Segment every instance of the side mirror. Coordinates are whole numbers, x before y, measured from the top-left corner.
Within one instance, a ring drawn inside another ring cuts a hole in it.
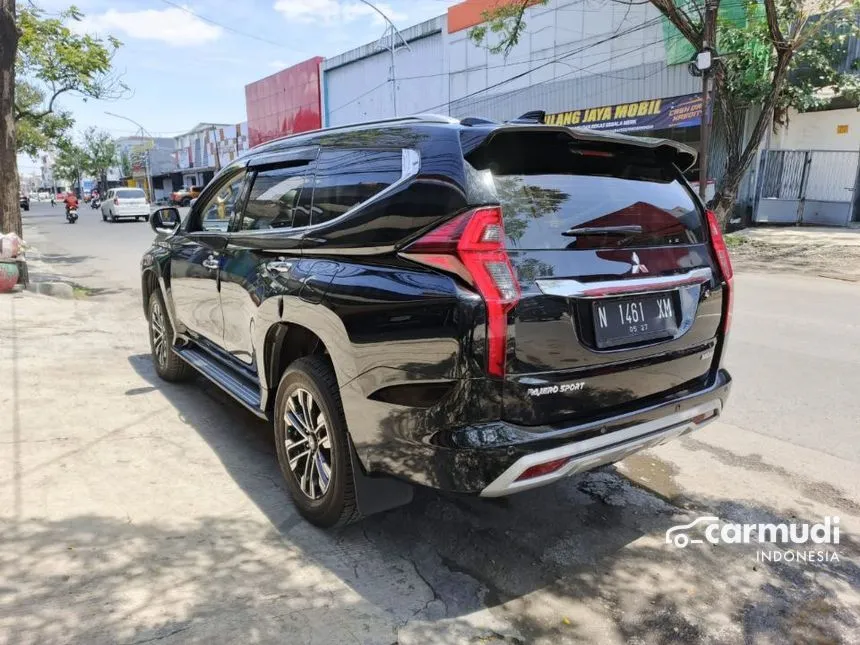
[[[178,208],[172,207],[165,207],[158,209],[151,213],[149,220],[151,227],[156,234],[171,235],[179,228],[181,222]]]

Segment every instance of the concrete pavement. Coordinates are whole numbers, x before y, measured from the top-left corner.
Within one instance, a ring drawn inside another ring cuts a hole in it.
[[[64,301],[27,293],[0,298],[0,592],[0,643],[266,642],[313,643],[392,643],[853,642],[860,627],[860,483],[856,434],[858,415],[858,285],[832,281],[740,273],[728,366],[736,379],[724,419],[695,435],[575,480],[494,502],[419,492],[413,504],[329,535],[308,526],[294,511],[283,487],[268,428],[203,380],[178,386],[160,382],[152,369],[138,292],[140,255],[153,236],[145,223],[105,224],[84,214],[76,226],[34,208],[24,226],[44,259],[39,271],[67,277],[91,290],[86,298]],[[674,548],[663,541],[667,528],[709,513],[731,522],[810,519],[839,514],[843,531],[838,562],[812,564],[757,562],[753,547],[722,544]]]

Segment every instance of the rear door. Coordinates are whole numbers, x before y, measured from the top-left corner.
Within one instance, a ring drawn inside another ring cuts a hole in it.
[[[142,189],[136,188],[121,188],[115,190],[114,196],[116,200],[115,209],[116,213],[121,216],[126,215],[138,215],[142,213],[148,212],[148,207],[145,193]]]
[[[503,213],[508,252],[521,287],[521,297],[510,318],[503,416],[510,421],[530,425],[619,413],[678,390],[703,385],[711,369],[722,308],[716,268],[707,244],[707,226],[700,205],[674,166],[660,153],[644,148],[577,141],[561,131],[536,129],[528,132],[501,133],[468,157],[474,167],[491,172]]]

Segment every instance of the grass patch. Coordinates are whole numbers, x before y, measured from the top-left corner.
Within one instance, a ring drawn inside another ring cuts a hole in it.
[[[744,236],[733,234],[728,234],[723,237],[728,248],[737,248],[749,244],[750,240]]]

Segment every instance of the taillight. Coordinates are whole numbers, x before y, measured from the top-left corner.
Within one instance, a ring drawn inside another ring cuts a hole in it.
[[[120,204],[119,203],[119,199],[115,197],[113,200],[113,204],[116,205]]]
[[[727,333],[730,329],[733,305],[733,269],[731,263],[730,256],[717,217],[713,211],[709,210],[706,212],[710,234],[711,247],[716,257],[723,278],[726,284],[724,291],[725,311],[723,323],[723,334]]]
[[[504,245],[505,237],[501,207],[495,206],[474,209],[454,218],[418,239],[405,250],[404,255],[414,260],[460,276],[475,288],[484,300],[487,310],[487,334],[488,374],[502,378],[505,373],[505,361],[507,350],[507,314],[519,301],[520,289]]]
[[[562,458],[529,467],[518,476],[515,481],[521,481],[538,477],[552,473],[558,470],[570,461],[571,457]]]

